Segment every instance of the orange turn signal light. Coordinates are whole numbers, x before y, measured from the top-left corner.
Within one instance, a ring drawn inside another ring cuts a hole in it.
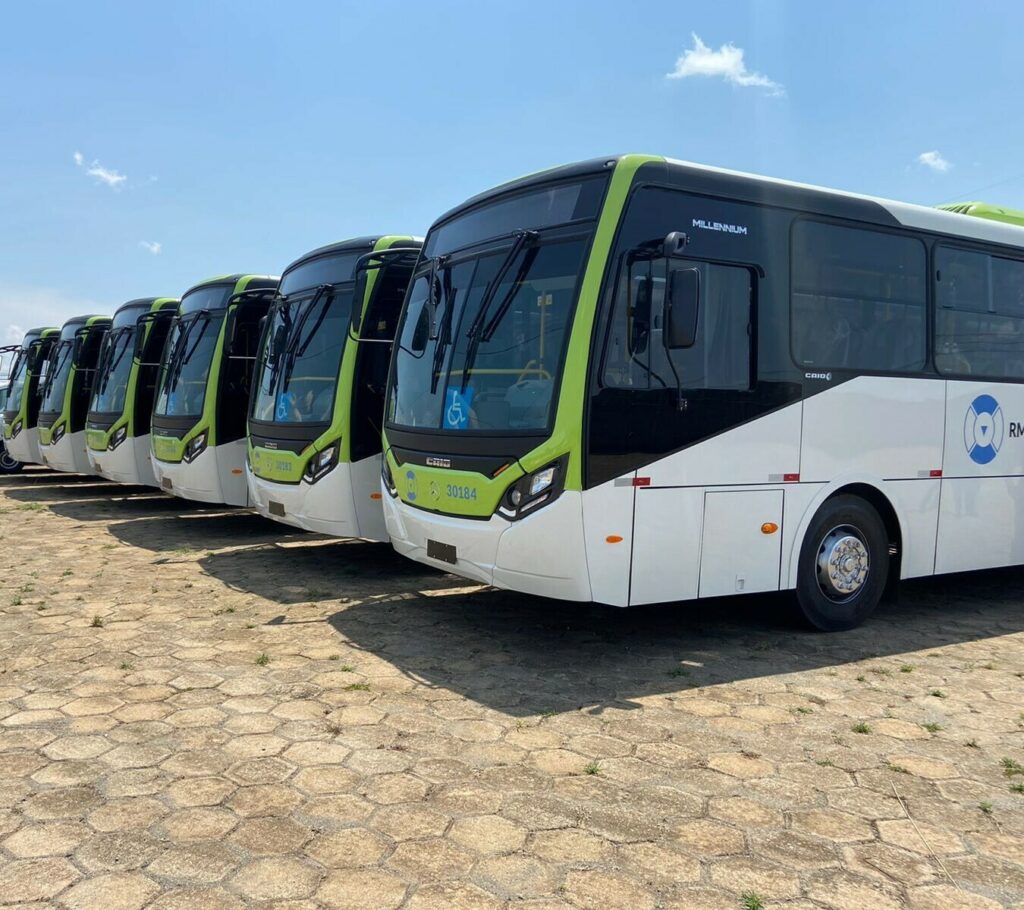
[[[761,525],[761,532],[766,535],[774,534],[779,528],[778,524],[771,522],[766,522]]]
[[[623,541],[623,537],[618,535],[610,535],[606,537],[606,542],[610,544],[615,544],[619,543]]]
[[[379,492],[374,492],[370,494],[371,500],[381,500],[383,495]]]
[[[236,469],[231,469],[231,473],[234,475],[239,475],[243,473],[243,469],[234,468]]]

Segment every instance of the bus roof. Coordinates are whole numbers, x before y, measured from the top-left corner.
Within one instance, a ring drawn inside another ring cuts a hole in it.
[[[320,247],[306,253],[290,263],[283,271],[286,273],[301,264],[310,260],[331,254],[345,252],[357,249],[364,249],[369,253],[382,239],[392,238],[396,241],[405,241],[407,246],[414,248],[422,246],[422,239],[411,235],[403,234],[382,234],[380,235],[370,235],[347,239]]]
[[[637,155],[619,155],[592,159],[537,172],[500,185],[473,197],[438,218],[432,228],[496,196],[537,186],[556,180],[565,180],[606,173],[616,164],[630,161],[646,169],[661,170],[664,177],[676,183],[694,187],[702,192],[747,200],[756,199],[764,203],[813,213],[828,214],[867,222],[909,227],[921,230],[1024,248],[1024,222],[989,217],[964,218],[960,212],[894,201],[876,197],[657,156]]]
[[[941,210],[999,221],[1024,227],[1024,211],[1011,209],[1004,207],[982,202],[965,202],[937,206]]]
[[[236,273],[211,277],[201,281],[190,287],[181,295],[182,298],[195,291],[206,286],[223,284],[237,286],[240,282],[245,281],[247,285],[255,281],[273,283],[272,285],[260,285],[264,286],[272,286],[279,282],[278,276],[273,276],[250,273]]]

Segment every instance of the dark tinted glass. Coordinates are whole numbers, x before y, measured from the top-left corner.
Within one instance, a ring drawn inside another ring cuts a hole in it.
[[[557,185],[509,197],[469,212],[431,231],[427,239],[424,253],[425,257],[433,257],[521,229],[537,229],[578,220],[595,218],[599,211],[607,178],[597,177],[573,183]]]
[[[337,255],[327,255],[302,264],[286,273],[282,278],[280,292],[285,295],[324,284],[332,284],[353,279],[353,273],[356,262],[361,255],[370,251],[371,247],[368,243],[366,250],[356,250]]]
[[[914,372],[922,369],[926,361],[926,253],[922,242],[882,232],[798,220],[792,230],[792,349],[797,362],[805,368]]]
[[[1024,378],[1024,262],[995,257],[982,253],[939,246],[935,253],[936,277],[935,359],[937,369],[944,373],[996,378]]]

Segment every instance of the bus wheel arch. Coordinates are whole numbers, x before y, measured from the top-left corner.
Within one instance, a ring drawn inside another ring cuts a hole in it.
[[[883,492],[870,482],[841,483],[826,491],[809,509],[794,547],[793,579],[797,602],[810,625],[822,631],[841,631],[859,626],[894,589],[900,575],[900,555],[902,547],[902,530],[897,512]]]

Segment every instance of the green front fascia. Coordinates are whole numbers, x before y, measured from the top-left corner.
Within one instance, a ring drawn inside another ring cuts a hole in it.
[[[78,367],[73,362],[66,381],[61,412],[49,427],[39,427],[39,444],[44,445],[50,445],[53,433],[63,424],[70,426],[70,419],[72,396],[76,377],[78,373]],[[99,322],[110,318],[101,316],[94,316],[85,321],[82,327],[89,327]]]
[[[228,307],[220,326],[216,345],[207,379],[202,412],[194,424],[180,439],[174,436],[160,435],[155,429],[151,435],[151,452],[156,459],[164,462],[177,463],[182,462],[185,449],[188,443],[204,431],[208,433],[207,447],[212,448],[217,444],[216,435],[216,422],[217,392],[220,382],[220,375],[225,355],[224,349],[226,328],[230,314],[238,304],[234,304]],[[232,296],[242,293],[252,281],[260,279],[267,276],[245,275],[237,281],[232,291]],[[217,283],[218,278],[212,278],[189,290],[195,289],[204,285]]]
[[[346,341],[340,365],[331,422],[328,428],[299,453],[272,449],[253,445],[250,436],[248,444],[249,463],[254,474],[262,479],[289,484],[299,483],[310,458],[341,438],[340,463],[351,463],[351,409],[353,388],[355,379],[355,364],[359,343],[349,336]],[[376,268],[368,273],[366,285],[360,307],[361,317],[365,318],[380,271]],[[379,239],[372,248],[374,252],[388,249],[396,243],[416,239],[410,235],[387,235]]]
[[[3,434],[5,439],[12,439],[12,425],[21,420],[22,431],[32,428],[25,426],[28,419],[28,408],[31,395],[38,392],[38,369],[26,370],[25,388],[23,392],[19,410],[17,415],[12,421],[4,423]],[[39,341],[55,336],[59,337],[60,329],[56,328],[46,328],[39,335]]]
[[[94,451],[106,451],[112,436],[122,427],[127,426],[127,439],[148,433],[149,429],[147,424],[145,433],[139,434],[135,413],[135,401],[139,370],[139,363],[133,358],[125,395],[125,406],[123,412],[108,429],[87,429],[86,434],[87,447]],[[169,304],[178,304],[177,298],[157,298],[151,305],[148,313],[157,312]],[[153,329],[152,322],[145,325],[146,338]]]
[[[385,432],[385,450],[399,496],[403,501],[429,511],[484,519],[493,514],[503,494],[514,481],[545,466],[563,455],[569,454],[565,490],[582,491],[583,418],[586,408],[587,379],[592,336],[603,282],[617,229],[622,217],[636,173],[644,164],[664,162],[663,158],[655,156],[627,155],[617,160],[594,236],[574,315],[553,429],[548,439],[495,478],[488,478],[476,473],[415,466],[400,469],[391,455]],[[406,473],[415,475],[411,481]]]

